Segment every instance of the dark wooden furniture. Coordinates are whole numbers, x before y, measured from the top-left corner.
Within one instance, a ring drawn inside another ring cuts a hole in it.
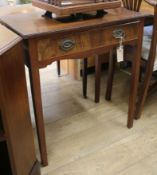
[[[112,86],[114,70],[116,59],[116,50],[113,54],[113,50],[109,50],[108,53],[109,51],[109,58],[110,56],[109,63],[109,67],[107,83],[106,94],[106,100],[111,100]],[[136,11],[138,12],[140,8],[142,0],[138,0],[134,1],[130,0],[122,0],[123,4],[124,7],[129,10]],[[96,83],[99,82],[101,81],[96,81],[98,82],[95,82],[95,102],[98,103],[99,103],[100,99],[100,84]],[[84,92],[84,97],[86,97],[87,96],[87,80],[85,82],[86,84],[83,84],[84,89],[83,94]],[[84,79],[87,79],[87,70],[86,71],[87,67],[87,64],[85,64],[84,69]],[[98,71],[100,72],[96,72],[97,78],[100,79],[101,74],[100,69],[99,67]]]
[[[145,0],[152,8],[153,6],[154,11],[153,24],[153,29],[151,39],[150,48],[148,56],[148,61],[146,63],[146,68],[144,80],[143,85],[141,88],[138,101],[137,103],[137,107],[135,115],[135,118],[138,119],[140,118],[142,111],[142,109],[144,105],[149,89],[151,83],[151,79],[153,71],[155,61],[156,57],[157,38],[157,2],[154,0]]]
[[[124,3],[124,7],[130,10],[136,11],[140,11],[139,10],[144,13],[150,14],[145,20],[145,25],[147,25],[152,24],[153,12],[153,7],[150,7],[150,5],[144,1],[139,0],[135,1],[131,1],[123,0],[122,2]],[[112,86],[114,70],[116,58],[115,52],[114,55],[115,59],[111,58],[109,60],[109,56],[110,58],[113,53],[112,49],[111,51],[112,52],[111,54],[109,50],[108,53],[107,57],[105,56],[107,62],[109,62],[110,60],[108,75],[106,94],[105,98],[107,99],[105,100],[111,100]],[[89,66],[87,60],[83,60],[85,61],[83,68],[83,77],[86,81],[84,81],[83,88],[83,94],[86,99],[87,95],[87,68]],[[95,84],[95,99],[94,99],[96,103],[99,103],[100,99],[100,84],[96,83]],[[125,48],[125,54],[124,59],[131,61],[133,57],[132,54],[133,56],[132,51],[134,50],[129,50]],[[100,61],[102,62],[103,57],[99,55],[100,59],[101,59]],[[97,72],[97,75],[100,79],[99,75],[100,76],[101,72],[99,72],[99,74]],[[144,59],[141,64],[145,66]],[[142,71],[141,73],[140,71],[140,77],[141,75]],[[94,66],[94,63],[93,64]]]
[[[151,37],[150,42],[151,43],[147,42],[148,46],[150,43],[150,50],[147,50],[144,52],[148,51],[149,53],[145,55],[148,55],[148,59],[144,58],[142,58],[143,52],[141,55],[141,68],[145,67],[144,68],[146,69],[145,72],[144,80],[139,91],[138,100],[136,105],[135,114],[135,119],[139,119],[141,115],[143,106],[147,96],[150,89],[152,90],[153,85],[152,87],[151,79],[153,71],[155,61],[156,57],[157,38],[157,5],[156,1],[152,0],[146,0],[144,1],[150,5],[150,6],[154,8],[155,9],[150,8],[149,10],[147,6],[142,8],[142,12],[144,10],[149,12],[151,14],[150,17],[152,17],[152,11],[154,11],[153,16],[153,27],[152,36],[148,36]],[[112,89],[113,78],[114,70],[115,63],[116,59],[112,57],[110,64],[110,65],[107,88],[106,95],[106,99],[109,100],[111,99]],[[134,47],[133,49],[129,49],[127,54],[126,55],[126,59],[128,55],[130,58],[128,59],[132,61],[134,56]],[[139,11],[140,5],[141,4],[139,4],[137,9],[126,3],[130,2],[131,3],[133,1],[125,1],[124,4],[125,6],[126,4],[127,8],[130,8],[136,11]],[[141,1],[138,2],[141,3]],[[144,51],[143,48],[142,51]],[[151,84],[151,89],[150,87]],[[144,39],[145,41],[145,38]],[[144,42],[143,43],[144,45]],[[149,46],[148,47],[149,49]]]
[[[29,110],[28,100],[24,67],[23,54],[22,49],[21,38],[17,35],[12,32],[5,27],[0,24],[0,31],[1,35],[0,40],[0,175],[40,175],[40,171],[39,164],[36,158],[33,134]]]
[[[119,32],[119,28],[121,32],[125,32],[126,36],[123,42],[126,43],[131,43],[136,45],[137,52],[135,62],[134,60],[132,75],[134,77],[131,81],[131,89],[129,101],[128,123],[128,127],[132,127],[134,117],[134,113],[137,90],[138,81],[139,75],[140,55],[142,38],[143,24],[144,18],[146,15],[128,10],[124,8],[117,8],[113,10],[107,10],[109,13],[100,19],[92,19],[90,20],[65,23],[60,22],[53,19],[49,19],[41,17],[44,11],[34,9],[31,13],[27,13],[27,6],[24,13],[20,12],[19,7],[16,14],[15,11],[16,7],[12,7],[10,11],[14,11],[14,12],[7,16],[1,17],[1,22],[16,32],[21,35],[24,40],[23,44],[24,44],[26,56],[26,63],[29,68],[32,92],[36,122],[39,142],[42,164],[46,166],[48,162],[47,160],[46,147],[43,115],[40,82],[39,69],[45,67],[55,61],[58,60],[70,58],[72,59],[83,58],[93,55],[103,54],[107,50],[116,47],[119,43],[119,39],[114,38],[113,32]],[[99,68],[100,64],[96,55],[96,67]],[[97,81],[101,81],[98,78]]]
[[[111,99],[112,90],[113,78],[114,74],[115,66],[117,60],[117,56],[115,53],[113,56],[112,52],[110,58],[109,63],[108,78],[107,82],[106,95],[106,97],[105,97],[107,101],[110,101]],[[138,12],[140,8],[142,0],[137,0],[133,2],[132,0],[122,0],[123,4],[123,6],[127,9],[134,11],[137,11]],[[130,54],[134,56],[131,57],[133,58],[135,55],[132,53],[130,53],[129,55],[128,53],[128,57]],[[124,54],[124,57],[127,57],[127,56],[127,52],[125,56]],[[134,59],[130,59],[132,60],[130,61],[134,61]],[[140,53],[139,53],[140,55],[142,54]],[[125,47],[124,49],[126,49]],[[125,54],[125,51],[124,52]]]

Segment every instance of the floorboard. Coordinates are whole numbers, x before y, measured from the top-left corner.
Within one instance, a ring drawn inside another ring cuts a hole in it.
[[[114,83],[112,101],[107,103],[104,98],[105,94],[107,73],[106,71],[102,72],[101,85],[101,96],[99,105],[94,103],[94,75],[88,75],[88,98],[83,100],[82,93],[82,82],[73,80],[67,75],[63,73],[61,77],[57,77],[56,65],[53,64],[40,71],[41,77],[42,94],[44,117],[46,132],[46,137],[48,153],[49,166],[41,168],[42,175],[141,175],[157,175],[157,170],[156,166],[157,160],[157,119],[156,110],[157,93],[147,99],[141,119],[134,122],[134,126],[131,130],[126,127],[130,78],[129,75],[117,70]],[[35,127],[28,74],[28,71],[26,70],[29,99],[33,126]],[[39,157],[38,147],[36,142],[36,149],[38,157]]]

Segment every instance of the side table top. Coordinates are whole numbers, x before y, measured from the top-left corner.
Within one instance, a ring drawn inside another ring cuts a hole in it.
[[[0,21],[5,25],[14,31],[25,39],[26,39],[43,35],[51,34],[55,34],[65,32],[70,32],[82,30],[86,30],[97,27],[101,27],[109,25],[117,24],[123,21],[124,22],[130,22],[137,19],[143,18],[149,15],[148,13],[142,13],[138,12],[130,11],[124,8],[119,8],[107,10],[108,14],[101,18],[86,20],[79,21],[75,22],[63,23],[55,20],[42,17],[44,13],[44,11],[30,5],[20,5],[22,6],[17,6],[11,7],[7,10],[6,7],[1,8],[2,10],[0,13]]]
[[[0,55],[1,55],[12,47],[16,44],[21,40],[21,37],[20,37],[16,34],[4,26],[0,24]]]

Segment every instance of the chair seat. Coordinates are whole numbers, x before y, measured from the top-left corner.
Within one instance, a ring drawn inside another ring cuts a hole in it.
[[[142,54],[142,58],[147,61],[148,61],[148,59],[150,47],[151,42],[152,32],[153,27],[151,26],[148,26],[144,27],[144,34],[143,39]],[[157,70],[157,54],[155,60],[155,61],[153,69],[153,71]]]

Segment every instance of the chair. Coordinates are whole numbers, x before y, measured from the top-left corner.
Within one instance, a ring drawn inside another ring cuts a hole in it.
[[[157,58],[156,54],[157,38],[157,2],[154,0],[145,0],[148,4],[154,7],[154,11],[153,24],[152,26],[146,27],[144,29],[143,41],[142,52],[141,64],[141,68],[145,67],[145,72],[144,81],[139,92],[140,92],[138,95],[138,99],[135,112],[135,119],[139,119],[142,111],[143,106],[147,96],[150,85],[150,83],[153,71],[156,70],[157,70]],[[115,61],[112,60],[114,59],[112,56],[112,59],[109,64],[109,74],[108,78],[106,96],[106,100],[110,100],[111,99],[112,91],[112,87],[114,72],[114,65]],[[135,3],[137,8],[135,8],[131,7],[132,3],[132,1],[130,0],[129,3],[131,4],[128,4],[128,1],[123,1],[123,5],[132,10],[139,11],[141,1],[138,2],[138,6],[136,1]]]
[[[157,42],[157,2],[154,0],[145,0],[148,4],[154,7],[154,12],[153,23],[152,30],[150,26],[149,30],[145,30],[145,34],[149,34],[147,35],[145,35],[143,41],[143,49],[142,58],[147,62],[145,75],[143,85],[141,89],[141,93],[139,95],[139,99],[137,103],[137,106],[135,114],[135,118],[138,119],[140,118],[142,112],[142,108],[143,108],[146,98],[150,89],[150,84],[153,71],[157,70],[157,56],[156,52]],[[150,32],[146,33],[148,31]]]
[[[113,56],[113,54],[110,54],[109,64],[108,77],[107,82],[106,95],[105,97],[107,101],[111,100],[112,89],[113,79],[115,67],[116,61],[116,57],[115,52]],[[128,9],[133,11],[137,11],[138,12],[140,8],[142,0],[122,0],[123,6]],[[131,47],[130,46],[127,50],[129,49],[132,54],[133,52],[133,48]],[[125,51],[124,55],[126,55],[123,57],[126,57],[131,54],[125,54],[126,53],[128,52],[125,50],[124,53]],[[132,58],[130,59],[129,57],[128,60],[131,60]],[[126,49],[126,47],[124,48]]]
[[[113,51],[111,50],[107,51],[109,52],[109,73],[108,77],[109,76],[107,84],[106,97],[107,100],[110,100],[110,98],[112,91],[112,85],[114,70],[115,62],[116,60],[112,57],[115,57],[115,55]],[[101,70],[100,72],[101,58],[100,60],[98,55],[96,58],[96,63],[95,68],[96,66],[95,85],[95,101],[97,104],[100,100],[100,84]],[[123,4],[124,7],[130,10],[137,11],[139,11],[141,4],[142,0],[122,0]],[[83,94],[84,98],[87,98],[87,69],[88,63],[86,59],[84,59],[83,62]]]

